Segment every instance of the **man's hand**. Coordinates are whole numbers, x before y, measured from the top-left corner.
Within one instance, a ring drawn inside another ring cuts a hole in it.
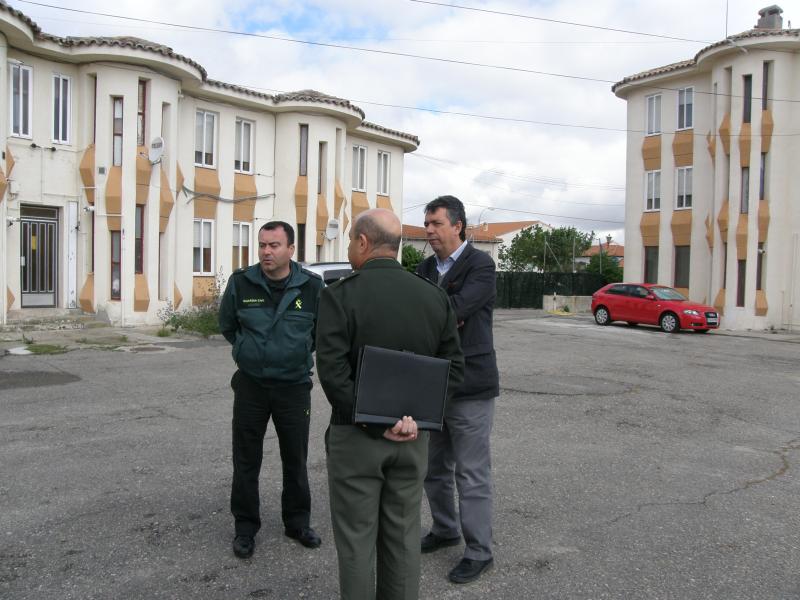
[[[418,436],[417,424],[411,416],[405,416],[399,421],[391,428],[387,428],[384,432],[383,437],[391,441],[398,442],[407,442],[416,440]]]

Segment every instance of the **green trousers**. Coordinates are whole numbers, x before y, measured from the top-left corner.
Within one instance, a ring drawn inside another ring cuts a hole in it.
[[[331,425],[329,429],[327,462],[331,515],[339,568],[340,595],[343,600],[415,600],[419,597],[421,524],[420,509],[424,477],[427,469],[428,433],[422,431],[416,441],[399,443],[381,439],[373,439],[353,425]]]

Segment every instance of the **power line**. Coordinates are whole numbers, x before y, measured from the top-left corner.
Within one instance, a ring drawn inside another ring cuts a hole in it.
[[[713,42],[652,33],[601,26],[529,15],[460,5],[437,2],[430,0],[409,0],[410,2],[469,11],[505,16],[573,26],[578,27],[621,33],[665,39],[670,40],[695,43],[700,44],[709,44]]]
[[[101,16],[117,19],[140,22],[206,32],[220,33],[307,45],[406,58],[481,68],[545,76],[581,81],[585,81],[616,85],[617,81],[593,77],[551,72],[525,68],[427,56],[393,51],[298,39],[250,32],[181,24],[142,18],[57,6],[30,0],[16,0],[22,3],[64,11]],[[744,96],[704,91],[695,89],[695,94],[712,95],[723,97],[740,98]],[[677,92],[679,88],[650,85],[642,85],[641,88]],[[769,98],[773,102],[800,102],[800,100]],[[600,127],[583,127],[588,128],[603,129]],[[760,99],[753,96],[753,100]]]
[[[552,185],[557,186],[596,189],[604,191],[624,191],[626,187],[622,186],[584,184],[574,184],[567,181],[556,178],[529,176],[523,176],[512,174],[496,169],[481,169],[451,160],[438,157],[434,157],[417,152],[409,155],[409,156],[437,163],[444,163],[448,165],[465,168],[482,173],[489,173],[503,177],[528,181],[545,185]],[[566,203],[590,206],[624,206],[624,204],[615,204],[589,203],[561,201]],[[485,185],[489,185],[484,182],[479,182]]]
[[[609,41],[587,40],[574,41],[554,40],[520,40],[486,39],[432,38],[378,37],[361,37],[347,36],[350,41],[434,43],[451,44],[468,44],[542,46],[635,46],[665,44],[677,44],[683,42],[669,41]],[[89,21],[54,17],[31,13],[31,17],[38,21],[50,21],[62,23],[77,23],[85,25],[107,26],[108,22]],[[156,28],[141,26],[116,24],[117,27],[139,30],[150,30],[169,31],[181,26]]]

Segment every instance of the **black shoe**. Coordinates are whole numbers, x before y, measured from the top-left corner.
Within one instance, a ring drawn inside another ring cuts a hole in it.
[[[433,552],[441,548],[455,546],[461,542],[461,538],[460,536],[452,538],[445,538],[437,535],[432,532],[430,532],[421,539],[421,553],[428,553]]]
[[[451,582],[460,584],[472,582],[480,577],[483,572],[491,568],[493,564],[493,559],[483,560],[476,560],[463,558],[455,568],[451,570],[448,576]]]
[[[233,547],[233,551],[236,556],[244,559],[249,558],[253,555],[254,549],[254,538],[251,536],[241,534],[235,536],[232,547]]]
[[[285,535],[290,538],[297,540],[304,546],[308,548],[318,548],[321,544],[321,539],[317,533],[310,527],[305,527],[297,529],[285,529]]]

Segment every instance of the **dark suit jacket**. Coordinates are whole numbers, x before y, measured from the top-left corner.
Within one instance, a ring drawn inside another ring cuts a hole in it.
[[[455,263],[439,282],[435,256],[430,256],[418,266],[417,273],[439,284],[445,290],[455,311],[458,323],[464,323],[459,328],[461,345],[465,358],[464,384],[455,392],[454,400],[467,399],[489,399],[499,396],[499,379],[493,342],[493,309],[496,296],[496,271],[494,262],[490,256],[468,244]]]

